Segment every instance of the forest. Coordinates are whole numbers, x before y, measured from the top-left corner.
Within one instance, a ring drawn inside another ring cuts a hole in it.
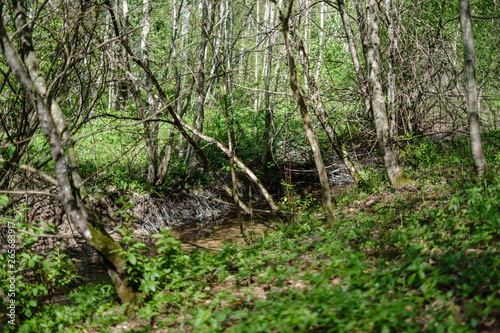
[[[51,0],[36,1],[0,0],[0,311],[0,329],[7,332],[500,332],[500,4],[499,0]]]

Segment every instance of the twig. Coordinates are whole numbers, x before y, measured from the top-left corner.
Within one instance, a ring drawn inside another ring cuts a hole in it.
[[[57,197],[57,195],[50,193],[42,191],[30,190],[0,190],[0,193],[7,194],[22,194],[20,195],[27,194],[32,194],[45,195],[50,196]]]
[[[40,170],[34,168],[28,165],[23,164],[19,164],[9,161],[6,160],[1,157],[0,158],[0,163],[4,163],[20,169],[26,170],[35,174],[43,178],[49,182],[56,186],[58,186],[58,182],[52,177],[46,173]]]
[[[81,236],[69,235],[40,235],[29,232],[25,230],[18,229],[17,231],[22,233],[30,235],[35,237],[50,238],[61,238],[65,239],[74,238],[82,238]]]

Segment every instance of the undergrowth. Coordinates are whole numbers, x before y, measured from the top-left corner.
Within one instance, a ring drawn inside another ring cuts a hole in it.
[[[131,277],[143,296],[134,318],[126,318],[110,286],[81,287],[69,295],[69,304],[46,304],[25,315],[20,332],[53,332],[110,331],[149,332],[153,331],[234,332],[467,332],[491,330],[500,326],[500,258],[498,254],[500,237],[500,188],[497,177],[500,155],[497,151],[486,149],[490,168],[490,176],[485,185],[476,185],[471,177],[471,165],[466,161],[457,166],[463,152],[433,156],[435,162],[423,160],[412,172],[415,179],[421,179],[416,185],[397,190],[383,185],[380,179],[371,184],[377,191],[359,187],[337,197],[335,223],[329,224],[311,214],[303,214],[293,223],[273,232],[266,232],[250,246],[228,245],[216,253],[183,250],[180,243],[167,232],[156,235],[155,256],[148,256],[149,246],[133,240],[128,230],[121,230]],[[415,145],[405,150],[415,158],[426,153],[428,143],[424,141],[423,147]],[[466,175],[456,170],[469,170]]]

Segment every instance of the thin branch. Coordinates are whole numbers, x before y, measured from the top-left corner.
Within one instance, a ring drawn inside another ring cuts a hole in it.
[[[28,165],[24,164],[19,164],[6,160],[1,157],[0,158],[0,163],[4,163],[20,169],[26,170],[35,174],[43,178],[52,184],[58,187],[58,183],[56,179],[44,172]]]
[[[28,194],[45,195],[49,196],[58,197],[54,194],[42,191],[32,190],[0,190],[0,193],[5,194],[17,194],[21,195]]]
[[[83,237],[75,235],[40,235],[29,232],[24,230],[18,229],[17,231],[22,233],[27,234],[31,236],[45,238],[58,238],[62,239],[79,238],[83,238]]]

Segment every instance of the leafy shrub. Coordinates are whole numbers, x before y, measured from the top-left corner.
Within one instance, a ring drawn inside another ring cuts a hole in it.
[[[16,311],[20,319],[25,320],[37,315],[41,311],[43,302],[50,298],[59,290],[74,280],[77,276],[76,271],[68,256],[60,251],[60,246],[49,252],[41,253],[32,249],[38,240],[37,235],[55,232],[55,228],[42,223],[30,225],[24,221],[24,213],[25,209],[22,208],[16,212],[8,212],[7,214],[15,213],[15,218],[13,219],[6,217],[1,218],[1,222],[3,226],[10,225],[15,225],[16,233],[15,285],[16,305]],[[0,272],[0,278],[2,290],[8,290],[10,268],[8,269],[9,258],[7,252],[0,255],[0,265],[3,269]],[[21,232],[18,230],[26,230],[27,232]]]

